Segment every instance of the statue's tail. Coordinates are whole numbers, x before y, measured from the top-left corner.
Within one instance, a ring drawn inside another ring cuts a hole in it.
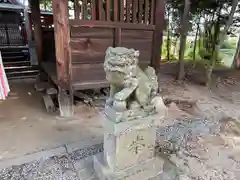
[[[152,87],[152,93],[157,94],[159,90],[158,83],[158,78],[154,69],[155,68],[153,68],[149,66],[148,65],[148,69],[147,67],[144,72],[146,72],[144,73],[148,76],[150,83],[151,81]]]

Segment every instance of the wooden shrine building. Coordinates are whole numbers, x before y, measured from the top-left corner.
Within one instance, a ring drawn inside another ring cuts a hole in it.
[[[37,54],[39,63],[42,69],[52,80],[58,87],[59,92],[58,96],[61,115],[66,116],[72,115],[73,111],[73,97],[74,91],[85,89],[99,88],[108,86],[105,76],[103,65],[106,49],[110,46],[116,47],[119,46],[136,49],[140,50],[140,63],[143,68],[150,64],[158,71],[161,53],[162,36],[164,25],[164,0],[71,0],[52,0],[54,23],[54,29],[45,31],[40,24],[40,15],[39,0],[30,0],[31,8],[32,11]],[[71,12],[68,4],[72,4],[74,8]]]

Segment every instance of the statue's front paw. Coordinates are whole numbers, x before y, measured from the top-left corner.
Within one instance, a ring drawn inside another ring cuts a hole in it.
[[[113,103],[113,107],[116,111],[121,112],[126,111],[127,110],[126,105],[127,105],[125,101],[116,101],[116,99]]]
[[[124,97],[124,93],[120,92],[119,92],[115,94],[114,99],[114,100],[121,101],[122,101],[122,100]]]

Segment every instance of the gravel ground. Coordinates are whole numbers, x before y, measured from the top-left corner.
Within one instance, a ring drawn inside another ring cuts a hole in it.
[[[102,144],[98,144],[100,145],[95,145],[90,147],[77,150],[69,154],[64,154],[66,155],[52,157],[47,159],[43,159],[19,166],[15,166],[10,168],[0,170],[0,179],[3,180],[87,180],[87,179],[79,177],[78,171],[83,169],[82,168],[76,169],[77,165],[84,159],[89,156],[91,156],[97,153],[102,151]],[[94,176],[93,175],[92,180],[93,180]]]
[[[93,169],[92,164],[92,155],[96,154],[104,150],[102,144],[99,144],[74,151],[61,156],[57,156],[46,159],[41,160],[19,166],[12,167],[7,169],[0,170],[0,179],[3,180],[69,180],[92,180],[96,179]],[[177,151],[187,143],[189,138],[204,136],[206,135],[215,133],[219,131],[218,123],[214,124],[202,119],[197,119],[190,121],[179,121],[171,126],[168,126],[164,128],[160,128],[157,133],[158,137],[157,144],[166,149],[171,149],[173,152],[177,147]],[[166,160],[165,168],[165,172],[171,176],[176,176],[177,174],[176,167],[175,167],[169,163],[171,161]],[[166,146],[166,144],[159,142],[170,142],[173,144],[170,146]]]

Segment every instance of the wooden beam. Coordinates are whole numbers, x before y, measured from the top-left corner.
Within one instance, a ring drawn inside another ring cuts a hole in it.
[[[98,0],[98,9],[97,7],[98,11],[98,20],[102,21],[103,20],[105,19],[104,11],[103,6],[103,1],[102,0]]]
[[[106,10],[105,8],[106,16],[106,20],[109,21],[111,20],[111,1],[110,0],[106,0]]]
[[[70,33],[68,15],[68,0],[53,0],[53,11],[54,19],[55,41],[56,56],[57,76],[59,93],[58,96],[59,106],[61,116],[68,117],[73,115],[73,95],[71,81],[71,61],[70,44],[69,46],[70,38]]]
[[[70,33],[68,17],[68,1],[66,0],[53,0],[53,5],[54,23],[55,43],[56,52],[57,70],[57,74],[58,80],[59,82],[62,87],[68,87],[69,83],[70,77],[69,77],[71,60],[70,53],[70,49],[69,45],[70,39]]]
[[[153,24],[154,22],[154,9],[155,1],[157,0],[149,0],[151,1],[150,10],[150,23]]]
[[[144,13],[144,23],[147,24],[148,24],[149,18],[149,0],[145,0],[145,1],[144,5],[145,4],[144,8],[145,6]]]
[[[97,15],[96,10],[96,1],[95,0],[91,0],[91,7],[92,15],[92,19],[90,20],[96,20],[96,13]]]
[[[38,65],[36,52],[36,48],[33,46],[32,33],[32,29],[31,24],[33,23],[30,23],[28,9],[26,6],[24,9],[25,26],[26,27],[27,41],[29,49],[29,52],[31,53],[29,53],[31,65]]]
[[[121,42],[121,28],[115,28],[114,35],[115,33],[114,43],[115,47],[120,47],[122,43]]]
[[[138,5],[138,22],[141,23],[142,23],[144,11],[143,7],[144,1],[145,0],[139,0]]]
[[[130,22],[131,11],[130,13],[131,9],[130,7],[132,2],[129,1],[131,0],[126,0],[126,22]]]
[[[87,20],[88,13],[87,8],[88,8],[87,5],[87,0],[83,0],[82,3],[82,15],[83,19],[82,17],[83,20]]]
[[[165,4],[165,0],[156,0],[155,5],[155,18],[154,16],[155,31],[153,37],[153,47],[152,53],[151,66],[155,68],[157,74],[158,72],[159,74],[160,64],[161,54],[161,50],[163,39],[164,21],[165,20],[164,15]]]
[[[114,11],[113,9],[114,15],[114,21],[118,21],[119,19],[118,20],[119,10],[119,5],[118,7],[119,3],[118,5],[118,0],[114,0],[113,3]]]
[[[79,19],[80,17],[80,5],[78,0],[74,0],[74,13],[75,19]]]
[[[128,23],[122,22],[118,22],[110,21],[112,22],[102,21],[97,21],[79,20],[69,20],[70,24],[71,27],[75,27],[75,28],[79,27],[83,27],[100,28],[118,28],[134,30],[139,30],[154,31],[155,29],[155,25],[141,24]]]
[[[120,0],[120,21],[123,22],[124,22],[124,0]]]
[[[132,19],[133,23],[137,23],[137,19],[138,5],[138,0],[133,0],[132,5]]]
[[[31,16],[33,21],[34,31],[34,37],[36,45],[36,49],[37,55],[38,63],[40,66],[42,59],[43,50],[42,43],[43,45],[42,38],[42,33],[41,20],[40,9],[39,0],[30,0],[29,3],[30,1],[31,12],[32,10]]]
[[[44,96],[43,94],[43,98],[44,104],[48,113],[49,111],[51,113],[56,111],[56,108],[50,95],[45,94]]]

